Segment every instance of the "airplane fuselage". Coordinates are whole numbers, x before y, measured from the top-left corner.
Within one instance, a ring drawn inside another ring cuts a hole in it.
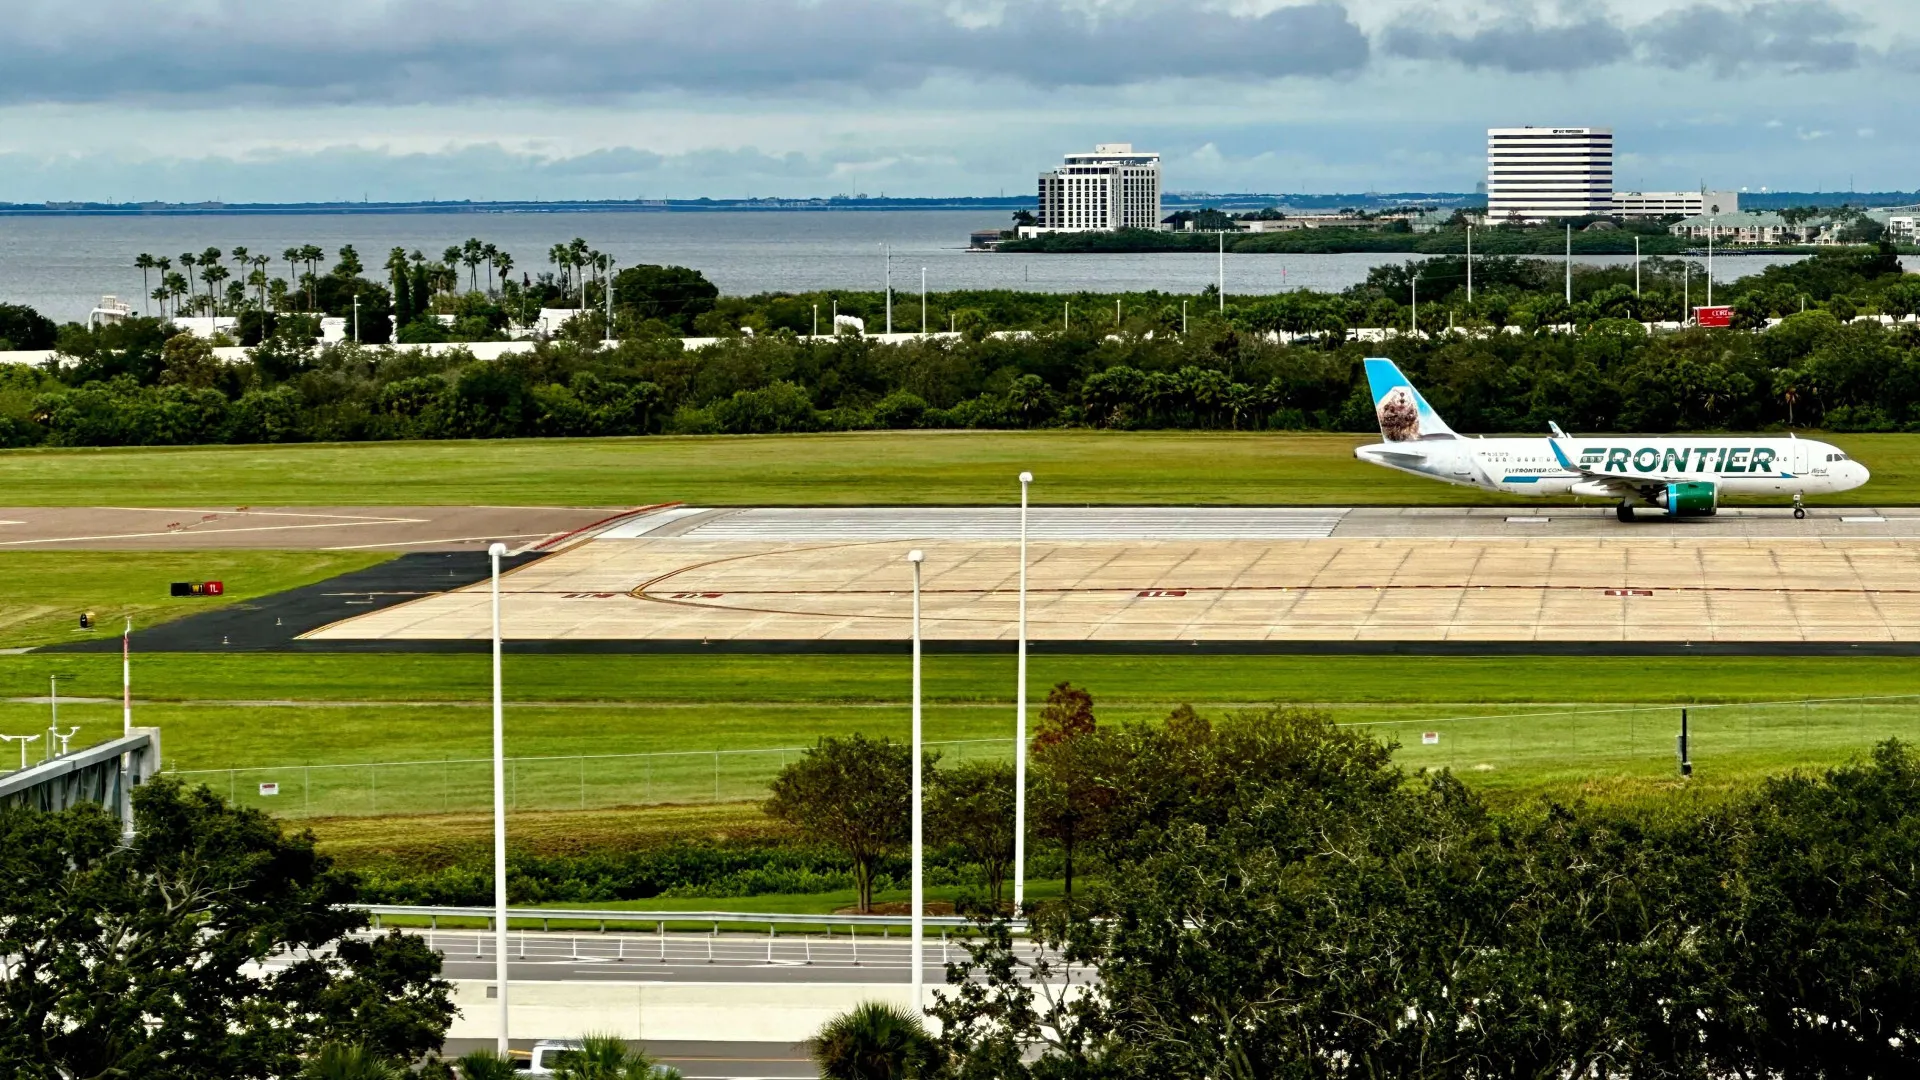
[[[1364,446],[1354,451],[1360,459],[1431,479],[1517,495],[1617,497],[1625,489],[1636,490],[1650,502],[1654,493],[1673,483],[1711,483],[1724,495],[1807,495],[1836,493],[1859,487],[1868,479],[1868,470],[1832,445],[1812,439],[1748,436],[1650,437],[1602,435],[1558,438],[1429,438]]]

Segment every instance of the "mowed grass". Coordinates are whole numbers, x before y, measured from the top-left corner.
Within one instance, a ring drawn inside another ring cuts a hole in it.
[[[1887,737],[1920,739],[1920,667],[1900,658],[1182,657],[1038,656],[1031,666],[1034,710],[1050,683],[1066,680],[1092,689],[1103,722],[1154,721],[1185,701],[1212,715],[1272,702],[1314,704],[1401,746],[1398,759],[1411,770],[1447,767],[1500,798],[1656,790],[1672,779],[1680,707],[1690,707],[1701,784],[1742,783],[1770,773],[1843,761]],[[828,733],[907,737],[907,660],[880,656],[508,656],[510,799],[517,813],[562,813],[623,806],[751,803],[795,750]],[[488,665],[486,656],[374,655],[160,655],[135,657],[136,722],[160,726],[167,762],[241,801],[293,816],[460,815],[484,811],[490,799]],[[926,737],[951,761],[1013,752],[1012,658],[934,655],[926,659]],[[47,672],[64,670],[62,708],[62,726],[82,725],[81,745],[118,732],[118,657],[30,655],[0,657],[0,698],[44,698]],[[47,726],[43,701],[0,701],[0,733],[29,733]],[[1812,706],[1750,704],[1805,699],[1845,699]],[[263,781],[279,784],[278,795],[258,795]]]
[[[273,505],[638,505],[674,501],[705,505],[1005,504],[1017,497],[1016,474],[1028,469],[1037,475],[1032,497],[1041,504],[1185,504],[1458,505],[1524,501],[1419,479],[1360,463],[1351,451],[1374,436],[1276,433],[1039,431],[1035,432],[868,432],[809,435],[469,441],[178,448],[35,449],[0,451],[0,501],[15,506],[198,503]],[[1874,470],[1873,483],[1854,492],[1814,500],[1821,503],[1904,504],[1920,502],[1920,434],[1840,435],[1832,440]]]
[[[0,648],[16,648],[119,636],[129,615],[141,627],[323,580],[385,561],[392,554],[353,552],[215,550],[194,552],[19,551],[0,553]],[[170,583],[178,581],[223,581],[224,595],[178,598],[170,596]],[[80,631],[78,621],[83,612],[92,612],[96,622],[93,631]]]

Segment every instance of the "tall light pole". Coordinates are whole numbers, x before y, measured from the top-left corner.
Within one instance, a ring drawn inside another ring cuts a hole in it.
[[[891,335],[893,331],[892,314],[891,271],[891,252],[890,243],[882,244],[885,254],[885,311],[886,333]]]
[[[928,328],[926,275],[927,269],[924,265],[921,269],[920,292],[921,323],[920,332],[922,336],[926,336]]]
[[[50,675],[50,723],[48,739],[45,750],[45,760],[50,761],[56,756],[55,745],[58,738],[57,697],[57,686],[58,674]]]
[[[129,614],[126,618],[125,630],[123,634],[123,736],[131,735],[131,707],[130,652],[131,618]]]
[[[1224,230],[1218,234],[1219,239],[1218,258],[1218,290],[1219,311],[1224,314],[1225,283],[1224,278]]]
[[[1636,284],[1635,291],[1636,297],[1641,296],[1641,246],[1640,237],[1635,236],[1635,280]]]
[[[499,1006],[497,1052],[504,1057],[509,1051],[509,981],[507,943],[507,874],[504,765],[504,733],[502,687],[502,642],[500,604],[500,560],[507,550],[504,544],[495,542],[488,549],[491,565],[492,679],[492,743],[494,846],[494,943],[496,954],[495,973]]]
[[[1182,328],[1181,332],[1183,337],[1187,335],[1188,331],[1188,300],[1182,299]]]
[[[1708,239],[1706,277],[1707,297],[1706,306],[1713,307],[1713,265],[1714,241],[1717,230],[1717,215],[1710,216],[1710,223]]]
[[[1417,299],[1417,268],[1410,277],[1411,291],[1411,305],[1410,332],[1414,337],[1418,338],[1417,312],[1418,308]]]
[[[615,264],[609,256],[606,269],[605,304],[606,332],[605,341],[610,344],[613,340],[613,313],[612,309],[614,289],[613,285]]]
[[[359,309],[359,300],[357,292],[353,297],[353,339],[356,344],[360,342]]]
[[[1016,756],[1014,846],[1014,916],[1019,917],[1024,905],[1024,871],[1026,820],[1027,759],[1028,755],[1027,725],[1028,553],[1028,503],[1029,487],[1033,478],[1031,472],[1023,471],[1017,476],[1021,487],[1019,543],[1019,573],[1016,696]]]
[[[1566,253],[1565,276],[1565,302],[1570,306],[1572,302],[1571,287],[1572,275],[1571,226],[1569,222],[1566,227]]]
[[[911,865],[910,913],[912,1010],[917,1019],[923,1009],[924,947],[923,826],[922,794],[923,780],[921,665],[921,571],[924,554],[917,548],[907,553],[913,577],[912,639],[911,772]]]
[[[1473,228],[1470,223],[1466,228],[1466,273],[1467,299],[1470,306],[1473,302],[1473,275],[1472,238]]]

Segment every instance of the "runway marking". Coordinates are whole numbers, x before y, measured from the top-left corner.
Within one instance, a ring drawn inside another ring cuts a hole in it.
[[[364,520],[339,521],[317,524],[260,526],[220,529],[193,530],[193,535],[200,536],[239,533],[271,532],[337,528],[357,528],[372,524],[420,522],[428,519],[369,519]],[[188,531],[184,529],[169,529],[158,531],[0,541],[0,546],[17,546],[37,544],[66,543],[179,536]]]
[[[344,551],[424,545],[430,544],[537,539],[548,534],[511,534],[469,537],[413,540],[351,545],[334,546],[320,549],[330,551]]]

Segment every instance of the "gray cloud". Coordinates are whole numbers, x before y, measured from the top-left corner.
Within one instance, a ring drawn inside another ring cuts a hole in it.
[[[940,73],[1009,78],[1042,87],[1119,85],[1162,77],[1202,76],[1255,79],[1348,74],[1367,63],[1370,43],[1338,2],[1320,0],[1243,18],[1195,0],[1090,11],[1062,0],[1012,0],[991,25],[962,25],[930,0],[569,0],[536,6],[495,0],[352,0],[306,9],[237,0],[188,0],[157,20],[146,0],[112,0],[79,8],[46,0],[17,0],[0,47],[0,102],[235,98],[241,103],[435,103],[479,99],[598,99],[656,89],[707,94],[761,94],[847,85],[880,92],[913,87]]]
[[[1520,73],[1589,69],[1629,60],[1675,70],[1703,67],[1723,76],[1754,68],[1791,72],[1829,72],[1855,69],[1878,55],[1843,36],[1861,28],[1859,20],[1827,0],[1771,0],[1767,2],[1729,5],[1697,3],[1630,26],[1604,14],[1590,14],[1573,23],[1547,22],[1528,9],[1511,8],[1485,29],[1461,31],[1446,28],[1444,20],[1432,13],[1401,18],[1383,32],[1381,44],[1387,54],[1416,59],[1446,59],[1469,67]]]

